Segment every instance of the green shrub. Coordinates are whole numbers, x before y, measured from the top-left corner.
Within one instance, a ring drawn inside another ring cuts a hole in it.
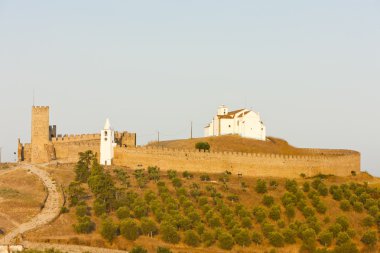
[[[322,246],[327,247],[331,245],[333,240],[333,233],[329,231],[324,231],[320,233],[319,236],[318,240]]]
[[[342,231],[342,226],[340,224],[336,223],[334,224],[333,224],[329,227],[329,231],[333,234],[334,238],[338,236],[336,235],[340,234],[338,233]]]
[[[292,244],[296,243],[296,238],[297,234],[296,231],[293,230],[289,228],[282,230],[282,234],[284,238],[284,242],[288,244]]]
[[[377,232],[375,231],[366,231],[363,235],[361,239],[361,242],[365,244],[366,246],[373,247],[377,244]]]
[[[268,239],[269,239],[270,244],[275,247],[283,247],[284,245],[284,237],[278,232],[270,232],[269,235]]]
[[[319,194],[319,195],[323,196],[327,196],[328,194],[328,188],[322,183],[320,184],[319,185],[317,189]]]
[[[317,212],[321,214],[325,214],[327,210],[327,209],[326,205],[321,202],[319,202],[316,206],[316,208]]]
[[[208,142],[199,142],[195,144],[195,148],[199,150],[199,151],[204,150],[202,151],[206,151],[210,150],[210,146]]]
[[[362,221],[362,225],[365,227],[370,227],[374,225],[375,224],[375,220],[372,216],[369,216],[365,217]]]
[[[274,206],[272,207],[271,207],[269,211],[269,215],[268,215],[271,219],[276,221],[280,219],[281,217],[281,210],[279,206]]]
[[[89,208],[85,205],[78,205],[76,208],[76,213],[77,217],[83,217],[89,215]]]
[[[297,183],[294,179],[292,180],[287,179],[285,183],[285,189],[290,192],[294,194],[298,191],[298,187]]]
[[[353,209],[354,211],[359,213],[363,212],[363,203],[357,201],[353,203]]]
[[[256,183],[255,190],[258,193],[262,194],[267,192],[267,190],[266,181],[262,180],[263,179],[258,179]]]
[[[347,200],[342,200],[340,203],[340,209],[347,212],[348,210],[349,212],[351,205],[350,207],[350,202]]]
[[[200,175],[201,182],[202,181],[210,181],[211,180],[209,175],[207,174],[204,174]]]
[[[177,177],[177,171],[173,170],[168,170],[167,173],[169,179],[171,180]]]
[[[306,251],[312,252],[315,250],[316,244],[316,233],[314,229],[310,228],[308,228],[302,232],[302,239],[303,243],[302,244],[302,248],[308,250]]]
[[[253,209],[253,214],[255,218],[258,223],[262,223],[265,220],[266,216],[266,211],[264,207],[258,206]]]
[[[156,183],[160,178],[160,169],[156,166],[150,166],[147,168],[148,172],[148,179],[151,180],[155,181]]]
[[[194,177],[195,176],[191,173],[187,171],[184,171],[182,174],[183,177],[187,179],[190,179]]]
[[[349,227],[349,221],[347,217],[343,216],[340,216],[336,218],[336,223],[340,224],[342,228],[342,231],[347,231],[347,230]]]
[[[132,219],[128,218],[121,221],[120,226],[120,234],[127,239],[133,241],[137,239],[140,235],[140,229],[136,221]]]
[[[243,217],[241,220],[241,224],[243,228],[252,228],[252,222],[250,217],[246,216],[247,217]]]
[[[158,247],[156,253],[172,253],[172,252],[169,248],[163,247]]]
[[[350,242],[340,245],[338,245],[334,248],[333,253],[359,253],[359,251],[354,243]]]
[[[182,182],[180,178],[173,178],[172,181],[173,186],[177,188],[181,187],[182,186]]]
[[[236,243],[243,247],[248,247],[252,242],[247,229],[240,229],[240,231],[235,235],[235,239]]]
[[[74,228],[77,233],[86,234],[90,233],[95,229],[95,225],[91,220],[89,216],[84,216],[82,217],[78,217],[78,223],[74,225]]]
[[[275,231],[275,229],[274,225],[267,222],[266,222],[261,225],[261,229],[265,237],[269,238],[269,235],[270,233]]]
[[[193,230],[186,230],[184,234],[184,243],[190,246],[195,247],[199,246],[201,240],[198,234]]]
[[[309,182],[304,182],[303,187],[303,191],[305,192],[309,192],[310,190],[310,186]]]
[[[130,211],[128,207],[122,206],[124,207],[119,207],[116,212],[117,217],[121,220],[124,219],[129,218],[130,216]]]
[[[141,230],[142,234],[147,235],[151,237],[152,237],[158,233],[158,229],[156,223],[152,220],[148,218],[145,217],[141,219]]]
[[[230,250],[231,250],[234,244],[234,240],[230,233],[226,232],[221,232],[218,237],[218,245],[221,249]]]
[[[286,205],[285,210],[286,216],[289,218],[287,219],[291,219],[295,217],[295,209],[293,205],[294,204],[288,204],[289,205]]]
[[[160,234],[162,235],[162,239],[166,242],[174,244],[178,243],[180,240],[180,236],[178,233],[176,228],[172,224],[168,223],[162,223],[160,227]]]
[[[215,242],[215,234],[211,231],[207,230],[209,231],[205,231],[202,235],[201,238],[204,246],[208,247],[214,244]]]
[[[256,231],[253,231],[252,236],[252,242],[256,244],[257,245],[258,245],[262,244],[263,240],[263,238],[262,234]]]
[[[350,239],[349,235],[345,232],[339,232],[337,237],[336,242],[337,245],[341,245],[346,243],[350,241]]]
[[[262,202],[265,206],[270,207],[274,204],[274,198],[272,196],[265,194],[263,197]]]
[[[116,233],[118,228],[113,222],[111,218],[107,218],[102,221],[100,229],[100,233],[104,239],[105,239],[111,243],[116,236]]]
[[[106,213],[107,209],[106,211],[106,203],[104,201],[100,200],[96,199],[98,200],[95,200],[93,206],[94,212],[96,216],[100,216],[105,213]]]
[[[144,248],[140,246],[136,246],[129,252],[132,253],[148,253],[148,251]]]
[[[69,210],[66,206],[62,206],[60,212],[60,214],[68,213],[69,211]]]

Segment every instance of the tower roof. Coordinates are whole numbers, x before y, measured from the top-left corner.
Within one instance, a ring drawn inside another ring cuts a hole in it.
[[[109,119],[107,118],[104,126],[104,130],[110,130],[110,125],[111,127]]]

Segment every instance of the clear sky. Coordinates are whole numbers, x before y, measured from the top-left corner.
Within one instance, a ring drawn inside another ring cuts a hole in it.
[[[30,115],[34,88],[36,105],[50,105],[51,124],[57,124],[59,133],[96,133],[102,128],[107,116],[116,130],[137,131],[139,145],[155,139],[157,130],[161,131],[161,139],[188,138],[190,131],[190,120],[194,122],[194,135],[201,136],[205,125],[209,122],[220,104],[226,104],[232,109],[248,107],[261,113],[269,135],[284,138],[294,145],[302,147],[347,148],[362,151],[362,168],[380,176],[380,2],[376,0],[262,1],[249,0],[245,1],[202,0],[184,1],[173,0],[103,1],[35,1],[0,0],[0,145],[3,149],[3,160],[13,160],[18,136],[24,142],[30,142]]]

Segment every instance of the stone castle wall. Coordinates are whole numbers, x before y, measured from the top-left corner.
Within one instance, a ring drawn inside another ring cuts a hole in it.
[[[84,152],[88,150],[90,150],[99,157],[100,155],[100,138],[96,140],[81,141],[67,142],[58,142],[54,144],[55,154],[57,160],[62,160],[66,162],[77,162],[78,160],[78,153],[80,152]]]
[[[204,172],[222,173],[227,170],[235,174],[242,174],[248,176],[254,176],[267,177],[271,176],[292,178],[293,177],[299,177],[302,172],[308,176],[316,175],[320,173],[325,174],[331,174],[339,176],[346,176],[351,175],[351,171],[360,172],[360,153],[354,151],[344,150],[330,150],[310,149],[310,155],[287,155],[231,152],[201,152],[194,150],[171,149],[155,147],[145,147],[129,148],[115,147],[114,165],[127,166],[131,168],[136,168],[139,164],[145,167],[150,166],[158,166],[163,170],[174,169],[179,171]]]

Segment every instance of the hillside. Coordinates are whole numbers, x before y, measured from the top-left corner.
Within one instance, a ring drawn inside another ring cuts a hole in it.
[[[256,153],[269,153],[274,154],[297,155],[314,155],[307,149],[297,148],[291,145],[285,140],[273,137],[268,137],[266,141],[254,140],[256,139],[243,138],[237,135],[225,135],[221,136],[198,138],[188,139],[174,140],[155,142],[150,143],[146,146],[159,146],[167,148],[184,149],[195,149],[195,144],[199,142],[208,142],[210,145],[212,151],[226,151],[233,152]]]
[[[142,246],[150,253],[159,252],[172,252],[176,253],[195,252],[199,253],[214,252],[275,252],[280,253],[301,252],[314,252],[315,248],[323,249],[317,252],[357,252],[355,248],[369,252],[377,252],[376,242],[380,225],[380,189],[374,186],[379,180],[364,173],[344,178],[329,176],[288,180],[274,177],[268,178],[239,177],[228,173],[212,174],[183,173],[175,170],[164,172],[155,167],[132,169],[121,167],[106,167],[104,171],[97,165],[87,168],[80,164],[81,170],[75,173],[75,165],[57,165],[49,169],[58,182],[66,188],[68,213],[64,212],[50,225],[25,234],[26,240],[54,243],[87,245],[130,250],[135,247]],[[84,183],[69,183],[77,176]],[[83,178],[86,170],[91,173],[90,178]],[[158,247],[164,247],[172,251],[157,251]]]

